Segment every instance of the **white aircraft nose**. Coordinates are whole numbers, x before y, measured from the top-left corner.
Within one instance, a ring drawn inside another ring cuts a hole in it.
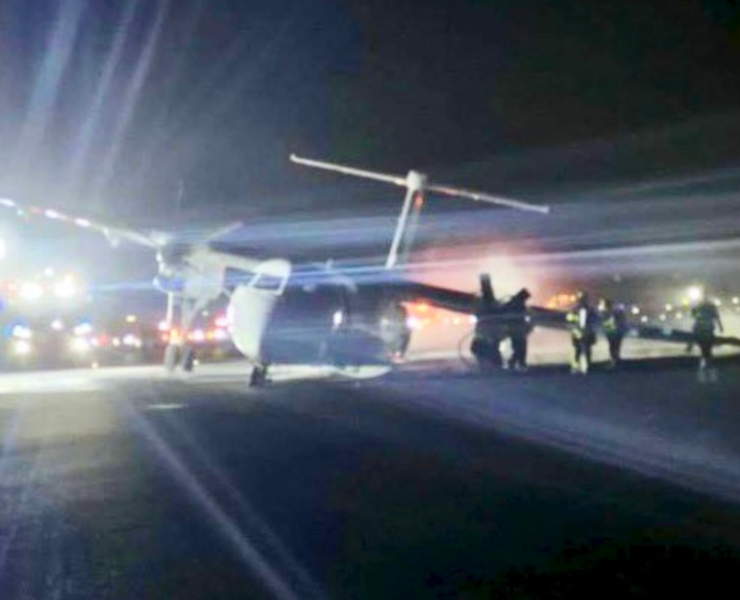
[[[249,360],[256,363],[262,362],[262,341],[276,303],[284,291],[291,272],[291,265],[288,261],[280,259],[272,259],[258,265],[253,276],[247,284],[239,286],[232,293],[229,310],[231,318],[231,335],[236,348]]]

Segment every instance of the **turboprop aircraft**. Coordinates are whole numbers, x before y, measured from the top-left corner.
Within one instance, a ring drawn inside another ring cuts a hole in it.
[[[250,383],[257,386],[265,382],[270,364],[304,364],[336,366],[340,374],[354,376],[362,365],[388,366],[390,355],[403,353],[411,334],[406,317],[405,303],[419,301],[456,312],[475,315],[480,307],[480,298],[493,295],[483,277],[480,295],[409,281],[397,267],[408,257],[418,217],[428,194],[461,198],[508,208],[546,214],[550,208],[484,193],[430,182],[425,175],[411,170],[406,176],[384,174],[326,162],[290,156],[295,164],[372,179],[406,188],[406,195],[385,265],[346,273],[331,264],[301,266],[281,257],[264,260],[231,250],[216,240],[241,225],[236,222],[213,231],[197,243],[187,242],[170,233],[132,229],[51,209],[20,205],[13,200],[0,198],[0,205],[26,215],[37,215],[101,233],[115,245],[127,241],[152,249],[159,269],[153,286],[167,295],[167,323],[177,322],[179,337],[171,341],[165,352],[164,365],[168,371],[194,369],[196,353],[186,340],[195,316],[212,302],[224,295],[229,299],[230,332],[234,345],[252,364]],[[530,311],[534,326],[565,328],[564,312],[534,307]],[[674,339],[681,342],[686,336],[644,329],[639,334],[650,339]]]
[[[230,333],[235,346],[253,365],[251,383],[264,383],[269,365],[277,363],[332,364],[353,374],[351,367],[366,364],[387,364],[388,355],[406,347],[410,333],[402,303],[423,298],[453,311],[460,301],[459,293],[405,280],[393,269],[409,252],[416,220],[426,193],[464,198],[517,209],[548,212],[544,207],[451,186],[430,184],[425,175],[411,170],[406,177],[393,177],[362,170],[363,175],[407,187],[407,193],[385,266],[350,274],[334,269],[331,262],[320,266],[298,267],[286,258],[260,259],[230,250],[217,239],[241,226],[233,223],[213,231],[197,243],[185,242],[173,233],[134,229],[53,209],[22,205],[11,199],[0,197],[0,206],[13,210],[24,216],[39,216],[103,234],[114,245],[129,242],[151,249],[156,257],[158,272],[152,285],[167,295],[167,323],[176,325],[180,335],[167,346],[164,359],[165,369],[172,371],[179,367],[189,372],[195,366],[195,351],[187,342],[187,335],[197,314],[223,294],[229,298]],[[361,173],[345,167],[294,157],[294,162],[322,168],[340,168]]]

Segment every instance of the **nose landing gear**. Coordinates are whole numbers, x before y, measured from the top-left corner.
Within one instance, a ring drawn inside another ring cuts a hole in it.
[[[268,380],[267,377],[269,365],[265,364],[260,364],[253,367],[249,382],[249,387],[255,388],[262,387],[266,384]]]

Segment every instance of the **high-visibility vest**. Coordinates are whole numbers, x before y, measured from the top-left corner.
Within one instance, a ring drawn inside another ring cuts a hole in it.
[[[570,326],[571,332],[574,336],[580,338],[585,336],[594,332],[594,317],[592,309],[588,307],[577,307],[569,312],[565,318]]]
[[[604,332],[608,335],[612,335],[625,332],[627,328],[625,314],[621,311],[613,310],[608,312],[602,320],[602,327]]]

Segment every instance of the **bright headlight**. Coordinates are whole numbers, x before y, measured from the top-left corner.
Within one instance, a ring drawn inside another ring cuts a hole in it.
[[[40,283],[34,282],[26,282],[21,285],[19,291],[19,297],[25,300],[33,301],[38,300],[44,295],[44,290]]]
[[[698,285],[695,285],[690,287],[687,292],[688,299],[692,302],[698,302],[702,300],[704,296],[704,288]]]
[[[19,340],[27,340],[31,338],[32,334],[31,330],[27,327],[23,325],[14,325],[12,332],[12,337],[13,337]]]
[[[62,299],[69,299],[75,297],[77,294],[77,288],[74,282],[68,279],[63,280],[58,282],[54,285],[54,294],[57,298]]]
[[[74,338],[71,342],[71,349],[76,353],[85,353],[89,351],[91,347],[90,343],[86,338]]]
[[[31,353],[32,347],[29,341],[20,339],[15,341],[13,345],[13,351],[16,355],[21,356],[25,356]]]
[[[79,336],[84,336],[88,335],[92,333],[93,329],[91,323],[84,322],[77,325],[74,329],[74,335]]]
[[[142,344],[141,339],[136,336],[132,334],[126,334],[122,340],[123,345],[129,347],[140,348]]]

